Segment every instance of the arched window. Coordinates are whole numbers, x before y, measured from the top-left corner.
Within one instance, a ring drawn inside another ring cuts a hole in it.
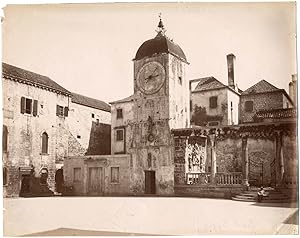
[[[2,138],[3,146],[2,144],[3,148],[3,152],[7,152],[8,135],[8,130],[6,125],[3,125],[3,140]]]
[[[42,135],[42,154],[47,154],[48,152],[48,136],[46,132],[45,131]]]
[[[6,167],[3,167],[3,185],[7,185],[8,182],[8,178],[7,169]]]

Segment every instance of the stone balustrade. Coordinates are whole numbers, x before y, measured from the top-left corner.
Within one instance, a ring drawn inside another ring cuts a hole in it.
[[[186,178],[187,184],[209,184],[211,181],[211,173],[188,173],[187,175],[186,173]]]
[[[230,185],[241,184],[242,182],[242,173],[240,172],[233,172],[231,173],[216,173],[216,184],[219,185]]]

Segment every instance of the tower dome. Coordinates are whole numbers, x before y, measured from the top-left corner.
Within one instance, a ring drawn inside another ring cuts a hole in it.
[[[153,56],[157,54],[164,53],[169,53],[181,59],[182,61],[187,62],[186,56],[185,55],[183,51],[180,47],[180,46],[175,43],[171,40],[165,35],[165,29],[161,19],[160,18],[157,31],[158,33],[155,38],[145,41],[139,48],[134,59],[135,60],[139,60],[144,58]]]

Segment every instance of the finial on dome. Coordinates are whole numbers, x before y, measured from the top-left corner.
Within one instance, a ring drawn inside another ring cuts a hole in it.
[[[164,29],[164,24],[163,24],[161,16],[163,14],[159,13],[159,22],[158,27],[156,31],[158,34],[163,34],[163,36],[166,31],[165,27]]]

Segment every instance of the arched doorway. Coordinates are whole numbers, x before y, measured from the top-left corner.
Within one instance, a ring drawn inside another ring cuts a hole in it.
[[[57,170],[55,174],[56,191],[56,192],[61,193],[62,193],[63,189],[64,180],[63,173],[63,168],[61,168]]]

